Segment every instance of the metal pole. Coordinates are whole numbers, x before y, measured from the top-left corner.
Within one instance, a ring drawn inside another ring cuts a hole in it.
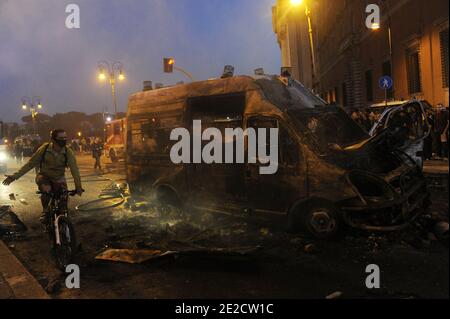
[[[191,79],[192,82],[196,81],[195,80],[191,73],[190,73],[183,69],[175,66],[173,66],[174,69],[184,74]]]
[[[394,74],[393,59],[392,39],[391,26],[390,17],[389,19],[388,34],[389,49],[389,53],[391,69],[391,77],[394,78]],[[395,101],[394,87],[393,85],[392,88],[392,97]]]
[[[116,120],[117,116],[117,103],[115,87],[115,79],[114,70],[110,75],[110,83],[112,92],[112,96],[114,105],[114,117]]]
[[[310,44],[310,50],[312,69],[313,88],[313,90],[315,85],[316,71],[316,65],[314,47],[313,31],[312,26],[311,17],[311,13],[308,7],[305,4],[305,13],[307,17],[308,23],[308,28]]]
[[[33,129],[33,134],[36,135],[36,124],[35,113],[34,109],[31,108],[32,117]]]

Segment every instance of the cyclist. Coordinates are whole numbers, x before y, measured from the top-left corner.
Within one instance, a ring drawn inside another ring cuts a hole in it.
[[[62,129],[56,129],[51,132],[51,142],[43,144],[32,156],[28,162],[13,175],[7,175],[7,178],[3,181],[3,185],[9,185],[24,175],[33,168],[37,168],[36,182],[41,192],[51,192],[56,193],[67,189],[67,183],[65,177],[65,168],[69,168],[74,179],[77,194],[81,196],[83,192],[80,175],[75,156],[72,150],[66,146],[67,140],[67,133]],[[48,205],[50,200],[50,196],[43,194],[41,200],[43,211],[40,220],[43,224],[47,224],[50,217],[47,210]],[[67,210],[68,195],[61,197],[61,209]]]

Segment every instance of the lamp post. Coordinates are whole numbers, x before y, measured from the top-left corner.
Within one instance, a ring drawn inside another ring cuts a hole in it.
[[[30,99],[29,97],[25,96],[21,98],[22,102],[22,109],[24,110],[28,110],[31,112],[33,128],[33,133],[36,134],[36,118],[38,114],[38,110],[42,109],[41,98],[38,96],[34,96]]]
[[[313,91],[315,85],[317,72],[315,54],[315,48],[314,41],[312,24],[311,17],[311,11],[309,8],[307,4],[304,0],[290,0],[290,3],[292,7],[298,7],[303,4],[305,9],[305,15],[307,19],[308,27],[309,42],[310,46],[310,51],[311,67],[312,73]]]
[[[393,48],[392,33],[391,22],[390,9],[388,6],[387,11],[388,11],[387,24],[387,29],[388,47],[388,51],[390,67],[390,73],[392,74],[384,74],[382,75],[387,75],[392,77],[393,79],[393,73],[394,69],[393,64]],[[371,27],[372,30],[375,31],[379,30],[381,28],[380,24],[376,23],[373,23]],[[392,97],[395,101],[394,88],[394,87],[392,87]],[[386,97],[386,104],[387,102],[387,95]],[[387,1],[387,5],[389,6],[389,4]]]
[[[120,62],[115,62],[111,64],[106,61],[98,61],[98,67],[99,71],[98,78],[101,81],[105,80],[109,80],[111,88],[112,97],[114,106],[114,114],[117,118],[117,108],[116,87],[115,89],[116,81],[116,72],[118,72],[117,78],[121,81],[125,80],[125,77],[123,69],[123,64]]]

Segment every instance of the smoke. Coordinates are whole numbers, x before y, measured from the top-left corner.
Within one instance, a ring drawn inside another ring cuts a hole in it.
[[[258,67],[264,67],[267,72],[277,73],[279,69],[279,51],[271,23],[271,10],[274,0],[198,0],[194,1],[180,0],[74,0],[69,2],[57,0],[0,0],[0,104],[0,119],[17,121],[24,114],[20,107],[21,96],[41,95],[45,113],[52,114],[57,112],[78,111],[90,113],[101,112],[105,106],[112,112],[111,92],[108,83],[101,83],[96,79],[97,65],[99,60],[120,61],[124,64],[127,80],[117,85],[117,91],[120,111],[125,111],[129,94],[142,89],[142,81],[147,80],[169,84],[188,80],[180,74],[163,74],[162,69],[162,57],[173,56],[178,66],[187,69],[199,80],[219,76],[225,64],[235,65],[238,74],[248,74]],[[81,12],[81,29],[68,30],[65,26],[65,6],[70,3],[78,4]]]

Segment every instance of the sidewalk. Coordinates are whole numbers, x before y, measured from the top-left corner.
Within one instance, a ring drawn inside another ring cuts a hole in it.
[[[11,252],[1,239],[0,242],[0,299],[48,299],[50,298],[43,288],[39,284],[36,280],[26,269],[20,262]]]
[[[428,160],[424,162],[423,172],[428,182],[428,186],[431,191],[445,192],[449,192],[449,162],[446,160]]]
[[[449,164],[448,160],[425,160],[423,170],[425,174],[444,174],[448,175],[449,173]]]

